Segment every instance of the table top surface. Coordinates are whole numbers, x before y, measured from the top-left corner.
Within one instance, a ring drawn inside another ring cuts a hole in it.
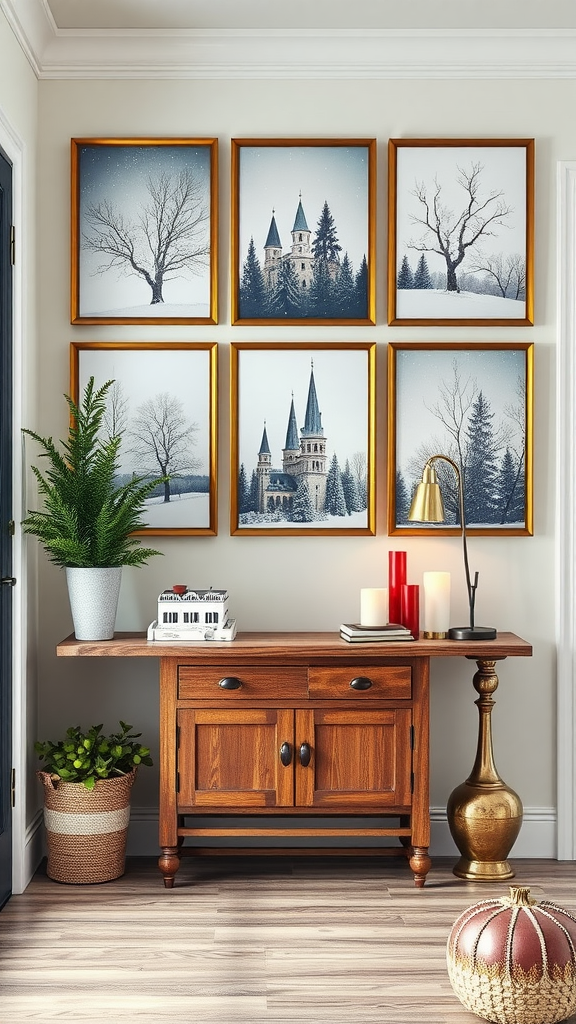
[[[281,658],[295,662],[326,657],[357,661],[378,658],[415,658],[466,657],[476,659],[498,660],[508,657],[530,657],[533,653],[531,644],[511,632],[500,632],[495,640],[481,641],[436,640],[396,641],[350,643],[344,640],[335,632],[239,632],[233,641],[160,642],[147,640],[145,632],[118,632],[111,641],[78,641],[73,634],[57,645],[56,652],[58,656],[122,657],[147,657],[183,659],[216,663],[224,659],[239,659],[266,660]]]

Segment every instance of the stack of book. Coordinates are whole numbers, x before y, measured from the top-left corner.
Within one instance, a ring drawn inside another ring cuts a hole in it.
[[[411,641],[415,639],[412,633],[403,625],[390,623],[380,627],[363,626],[359,624],[355,624],[343,623],[340,628],[340,637],[348,642],[355,643],[369,642],[370,643],[391,641],[389,642]]]

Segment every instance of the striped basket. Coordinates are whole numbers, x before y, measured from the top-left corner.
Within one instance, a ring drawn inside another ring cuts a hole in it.
[[[102,883],[119,877],[124,873],[127,834],[130,814],[130,793],[136,774],[135,769],[128,774],[96,782],[93,790],[87,790],[82,783],[72,783],[52,778],[50,773],[38,770],[37,774],[44,787],[44,820],[46,831],[48,853],[47,876],[56,881],[73,884]]]

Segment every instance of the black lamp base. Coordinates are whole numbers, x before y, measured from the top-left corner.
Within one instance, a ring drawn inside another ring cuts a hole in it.
[[[467,641],[472,641],[493,640],[497,638],[497,631],[495,628],[478,626],[473,627],[468,626],[464,627],[458,627],[450,628],[448,632],[448,638],[452,640]]]

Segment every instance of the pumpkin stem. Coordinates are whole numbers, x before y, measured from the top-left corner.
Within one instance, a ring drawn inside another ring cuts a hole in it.
[[[530,906],[535,905],[537,901],[530,898],[530,891],[529,887],[513,886],[509,886],[509,896],[504,898],[503,901],[507,906]]]

